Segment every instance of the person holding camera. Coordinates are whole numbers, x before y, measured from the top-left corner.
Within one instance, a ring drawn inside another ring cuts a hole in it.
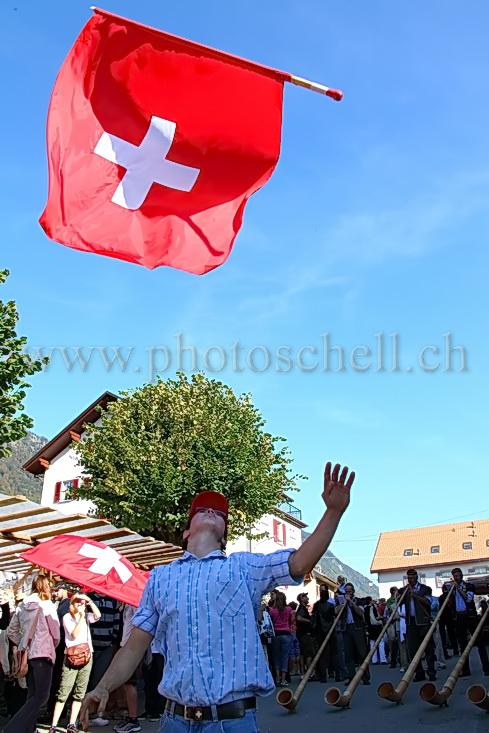
[[[83,698],[86,692],[92,666],[93,649],[89,625],[99,620],[101,615],[99,610],[93,601],[87,596],[81,593],[75,593],[71,599],[67,613],[63,616],[62,621],[65,637],[65,652],[60,685],[56,698],[50,733],[56,733],[58,723],[67,700],[73,690],[73,700],[67,729],[67,733],[77,733],[76,723]],[[91,611],[86,613],[89,606]]]

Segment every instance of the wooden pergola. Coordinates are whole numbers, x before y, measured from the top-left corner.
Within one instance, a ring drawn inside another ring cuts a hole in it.
[[[113,548],[140,569],[149,570],[158,565],[169,563],[184,554],[180,547],[149,537],[143,536],[127,528],[118,528],[106,520],[80,514],[66,515],[47,506],[42,506],[21,496],[10,496],[0,493],[0,571],[15,573],[25,573],[31,565],[19,556],[29,548],[60,534],[72,534],[102,542]]]

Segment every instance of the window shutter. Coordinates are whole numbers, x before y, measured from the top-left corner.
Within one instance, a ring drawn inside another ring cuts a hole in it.
[[[73,488],[78,488],[80,483],[79,479],[74,479],[72,483],[73,484]]]
[[[279,524],[278,520],[274,519],[273,522],[273,528],[274,540],[277,544],[279,541]]]
[[[284,522],[282,525],[283,543],[284,547],[286,544],[286,525]]]
[[[61,493],[62,483],[63,482],[59,481],[55,483],[54,502],[59,502],[61,497]]]

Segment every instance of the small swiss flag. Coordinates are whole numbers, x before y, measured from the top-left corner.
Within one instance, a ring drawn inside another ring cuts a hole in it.
[[[241,224],[246,201],[269,179],[279,158],[284,74],[96,10],[78,38],[59,72],[50,104],[47,135],[49,172],[49,197],[40,222],[49,237],[72,248],[107,255],[154,268],[163,264],[201,275],[225,262]]]

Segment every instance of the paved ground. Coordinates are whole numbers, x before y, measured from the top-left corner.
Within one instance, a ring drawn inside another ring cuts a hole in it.
[[[372,667],[372,685],[368,687],[360,685],[352,701],[351,709],[344,710],[332,708],[324,703],[324,693],[331,686],[314,682],[308,684],[298,706],[296,714],[291,715],[275,702],[275,695],[259,700],[258,709],[259,720],[262,733],[306,733],[332,727],[343,733],[371,733],[380,729],[392,733],[413,733],[414,726],[421,726],[432,733],[487,733],[489,729],[489,715],[468,702],[465,696],[466,691],[471,684],[480,683],[489,688],[489,678],[483,676],[479,669],[478,658],[473,658],[473,674],[470,680],[459,680],[450,699],[448,708],[439,708],[423,702],[419,696],[420,683],[412,683],[404,699],[406,703],[398,706],[383,700],[377,696],[377,687],[381,682],[389,680],[396,686],[401,677],[399,671],[383,666]],[[142,722],[142,732],[147,733],[158,733],[158,723]],[[438,687],[441,688],[450,671],[451,665],[449,660],[447,669],[438,672]],[[113,721],[107,728],[91,728],[90,731],[104,730],[109,733],[113,730]]]

